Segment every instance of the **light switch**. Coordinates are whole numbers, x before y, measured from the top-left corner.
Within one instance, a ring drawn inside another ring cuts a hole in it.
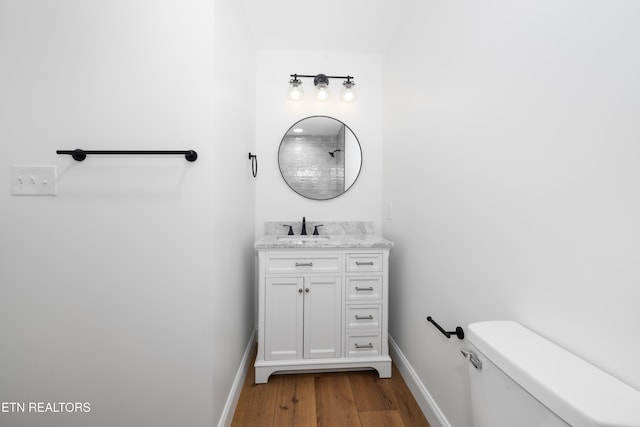
[[[57,177],[56,166],[12,166],[11,171],[11,193],[14,195],[56,195],[56,183]]]

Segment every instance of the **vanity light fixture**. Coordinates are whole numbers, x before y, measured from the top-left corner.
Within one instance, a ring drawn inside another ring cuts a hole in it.
[[[292,74],[289,82],[290,86],[288,91],[287,98],[293,101],[298,101],[303,99],[303,92],[301,78],[314,78],[315,96],[318,101],[323,102],[329,98],[329,92],[328,88],[329,84],[329,79],[344,79],[340,97],[343,102],[352,102],[356,100],[354,87],[353,76],[328,76],[323,74],[311,75],[304,75]]]
[[[302,86],[302,82],[297,77],[297,75],[292,75],[293,78],[289,81],[290,87],[287,94],[288,99],[294,101],[298,101],[303,99],[304,93]]]
[[[314,85],[316,89],[316,99],[321,102],[328,100],[329,94],[328,89],[329,81],[326,75],[322,74],[317,74],[314,79]]]
[[[356,97],[354,88],[355,84],[351,81],[352,77],[347,77],[347,80],[343,82],[343,86],[341,92],[341,101],[350,103],[355,101]]]

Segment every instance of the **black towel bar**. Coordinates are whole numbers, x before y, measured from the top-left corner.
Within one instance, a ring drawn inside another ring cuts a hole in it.
[[[196,161],[197,157],[197,152],[193,150],[87,150],[78,149],[74,150],[56,150],[57,154],[71,155],[75,161],[84,161],[87,155],[184,155],[186,160],[190,162]]]
[[[460,340],[464,339],[464,332],[462,328],[460,326],[456,327],[455,331],[451,331],[451,332],[446,331],[430,316],[428,316],[426,320],[433,324],[436,328],[448,338],[451,338],[451,335],[456,335]]]

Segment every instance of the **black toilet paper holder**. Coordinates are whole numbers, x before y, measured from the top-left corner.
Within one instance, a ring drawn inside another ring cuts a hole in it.
[[[427,321],[428,321],[434,325],[438,330],[448,338],[449,338],[453,335],[457,336],[458,339],[464,339],[464,332],[461,326],[456,327],[455,331],[445,331],[431,316],[427,316]]]

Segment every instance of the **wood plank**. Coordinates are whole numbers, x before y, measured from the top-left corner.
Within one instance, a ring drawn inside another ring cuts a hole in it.
[[[255,426],[255,420],[262,420],[264,426],[272,426],[275,412],[277,394],[272,384],[255,385],[255,371],[251,365],[247,373],[231,425],[233,427]]]
[[[348,376],[339,374],[335,375],[329,374],[315,376],[315,383],[317,417],[318,427],[362,427],[360,423],[353,396]]]
[[[405,425],[398,410],[383,410],[381,411],[368,411],[360,412],[359,414],[362,425],[368,427],[404,427]]]
[[[380,381],[379,384],[384,394],[392,399],[392,407],[398,410],[405,425],[415,427],[429,427],[429,424],[416,401],[402,377],[394,364],[392,366],[392,381]]]
[[[387,387],[382,388],[379,382],[388,382],[394,379],[379,379],[377,371],[350,372],[349,379],[356,407],[358,412],[367,411],[378,411],[383,410],[396,409],[392,396],[387,396]]]
[[[380,379],[375,371],[281,375],[272,375],[267,384],[256,385],[253,365],[249,368],[232,422],[231,427],[335,427],[342,426],[367,427],[381,425],[385,426],[430,427],[411,393],[394,364],[391,379]]]
[[[231,424],[232,427],[241,427],[255,425],[255,420],[261,420],[261,425],[268,426],[272,426],[275,414],[276,402],[276,394],[270,388],[263,385],[250,385],[247,389],[243,390]]]
[[[273,426],[283,427],[292,426],[317,427],[315,390],[315,383],[313,375],[309,374],[299,375],[283,375],[273,379],[273,381],[278,381],[278,386],[274,422]]]

